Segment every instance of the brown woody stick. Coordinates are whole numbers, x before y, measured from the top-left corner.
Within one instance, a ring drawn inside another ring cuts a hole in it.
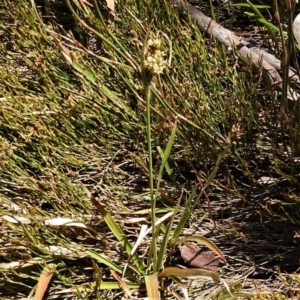
[[[199,10],[192,5],[183,0],[173,0],[173,6],[178,10],[181,15],[189,14],[191,18],[195,21],[200,30],[208,33],[216,38],[221,43],[228,47],[233,47],[237,49],[242,57],[250,59],[257,68],[262,68],[264,81],[269,85],[277,84],[281,88],[282,80],[278,70],[281,70],[281,63],[279,59],[268,53],[259,49],[253,44],[239,37],[210,18],[206,16]],[[297,74],[290,69],[289,76],[294,83],[299,82],[299,78]],[[299,95],[292,92],[293,96],[289,94],[289,99],[295,100],[294,97],[299,97]]]

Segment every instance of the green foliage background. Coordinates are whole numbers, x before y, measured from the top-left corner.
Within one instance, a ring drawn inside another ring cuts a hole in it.
[[[122,215],[149,208],[148,193],[148,163],[145,92],[141,72],[142,50],[148,38],[161,38],[166,60],[171,56],[171,63],[161,75],[155,77],[151,85],[151,127],[154,168],[157,176],[161,159],[158,149],[166,146],[176,119],[178,128],[174,145],[168,163],[172,171],[171,177],[165,171],[161,187],[165,192],[176,199],[184,189],[183,207],[190,199],[193,204],[201,192],[199,186],[207,186],[206,194],[213,200],[216,193],[218,201],[211,203],[213,214],[217,215],[222,201],[229,202],[238,197],[241,201],[240,211],[245,205],[253,206],[251,196],[262,176],[280,180],[287,187],[275,203],[269,203],[268,209],[258,212],[271,218],[299,226],[298,165],[299,142],[298,137],[299,104],[291,104],[287,120],[282,118],[276,93],[263,87],[260,73],[253,73],[251,64],[238,62],[237,57],[213,39],[202,34],[190,19],[180,19],[168,1],[141,1],[125,0],[117,2],[117,12],[115,17],[102,6],[96,9],[83,8],[78,1],[67,1],[60,12],[51,2],[46,2],[43,25],[28,1],[5,1],[0,7],[0,15],[4,21],[0,25],[0,149],[1,153],[0,182],[0,215],[25,216],[32,222],[27,225],[3,221],[1,237],[3,278],[0,282],[5,297],[16,297],[12,291],[17,287],[23,298],[32,289],[44,264],[55,262],[59,269],[49,292],[50,296],[69,287],[76,287],[83,300],[86,294],[94,295],[93,276],[109,275],[108,269],[97,269],[83,253],[82,248],[105,253],[114,263],[123,266],[127,259],[123,252],[116,251],[115,242],[102,221],[97,219],[89,199],[90,193],[96,189],[100,192],[101,201],[119,224],[126,227]],[[76,219],[95,228],[101,237],[77,228],[48,227],[41,221],[56,217]],[[47,14],[67,12],[67,5],[75,11],[84,23],[69,15],[73,30],[58,24],[54,18],[47,19]],[[73,249],[72,256],[54,255],[48,247],[57,245]],[[193,213],[212,217],[202,196]],[[6,267],[10,262],[35,261],[34,267],[19,266],[14,270]],[[112,295],[110,289],[105,296],[96,293],[99,299]],[[168,210],[168,205],[159,202],[160,208]]]

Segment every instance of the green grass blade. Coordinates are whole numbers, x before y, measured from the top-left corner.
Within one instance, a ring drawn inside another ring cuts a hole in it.
[[[120,274],[122,274],[123,270],[123,269],[115,264],[110,260],[102,255],[91,250],[86,250],[85,253],[87,253],[90,257],[103,264],[107,266],[111,269],[114,270]],[[126,271],[125,274],[125,276],[132,280],[134,282],[138,282],[138,279],[130,272]]]
[[[127,240],[126,236],[118,225],[114,220],[110,213],[105,210],[104,206],[103,206],[93,197],[90,199],[98,211],[103,217],[106,223],[111,231],[115,236],[128,254],[129,255],[130,255],[132,251],[132,247],[128,240]],[[142,262],[139,258],[137,254],[136,253],[132,255],[132,259],[137,268],[140,273],[140,274],[144,274],[145,270],[145,269]]]
[[[156,199],[162,177],[162,175],[168,160],[174,142],[177,129],[177,120],[176,120],[174,125],[165,150],[162,154],[162,163],[161,163],[159,172],[158,177],[157,187],[156,191],[155,198]],[[154,266],[154,271],[157,272],[160,270],[166,249],[171,230],[173,222],[175,216],[174,213],[168,225],[167,230],[164,234],[164,236],[162,244],[161,244],[156,263]]]
[[[160,271],[163,261],[165,257],[166,249],[169,242],[171,236],[171,232],[174,222],[174,220],[180,208],[180,204],[182,196],[182,193],[180,199],[178,202],[175,209],[173,214],[164,233],[163,239],[161,244],[160,246],[160,250],[158,254],[157,266],[156,267],[157,271]]]
[[[191,215],[192,211],[191,204],[196,194],[197,188],[194,188],[191,194],[187,200],[186,202],[187,202],[183,212],[183,214],[174,231],[172,239],[173,238],[178,238],[180,235],[186,223],[189,219]]]
[[[220,282],[220,278],[218,273],[216,272],[200,269],[194,268],[187,269],[183,269],[176,267],[166,267],[159,275],[159,277],[173,277],[173,276],[181,278],[190,277],[200,276],[211,277],[214,281],[219,283]]]
[[[174,143],[175,137],[177,130],[177,119],[176,119],[170,136],[165,150],[162,154],[162,162],[160,166],[158,177],[157,186],[157,191],[159,190],[160,184],[162,177],[162,175],[167,163]]]

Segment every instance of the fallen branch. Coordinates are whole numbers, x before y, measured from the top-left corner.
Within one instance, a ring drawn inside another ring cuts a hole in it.
[[[236,35],[231,31],[225,28],[213,20],[202,13],[202,12],[192,5],[183,0],[173,0],[173,6],[178,10],[181,15],[185,15],[189,14],[192,19],[194,20],[201,31],[208,33],[214,37],[225,46],[237,49],[241,56],[246,59],[250,59],[254,66],[258,69],[262,69],[263,73],[263,78],[267,85],[272,86],[276,85],[277,86],[282,87],[282,79],[278,71],[281,71],[281,61],[272,55],[258,48],[253,44]],[[300,83],[299,77],[291,68],[289,71],[289,77],[293,83]],[[291,89],[287,97],[291,100],[297,99],[300,95]]]

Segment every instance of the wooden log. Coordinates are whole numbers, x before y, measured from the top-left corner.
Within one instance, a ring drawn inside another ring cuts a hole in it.
[[[183,0],[173,0],[173,6],[178,10],[179,14],[183,16],[189,14],[191,18],[195,21],[200,30],[213,36],[220,42],[229,48],[235,48],[243,58],[250,59],[255,67],[262,70],[265,83],[269,86],[277,86],[282,87],[282,79],[279,73],[281,69],[281,61],[274,56],[266,52],[261,50],[253,44],[238,36],[233,33],[202,13],[202,12],[192,5]],[[293,83],[299,83],[299,77],[291,68],[289,71],[289,77]],[[289,100],[297,100],[300,96],[297,92],[290,90],[288,96]]]

